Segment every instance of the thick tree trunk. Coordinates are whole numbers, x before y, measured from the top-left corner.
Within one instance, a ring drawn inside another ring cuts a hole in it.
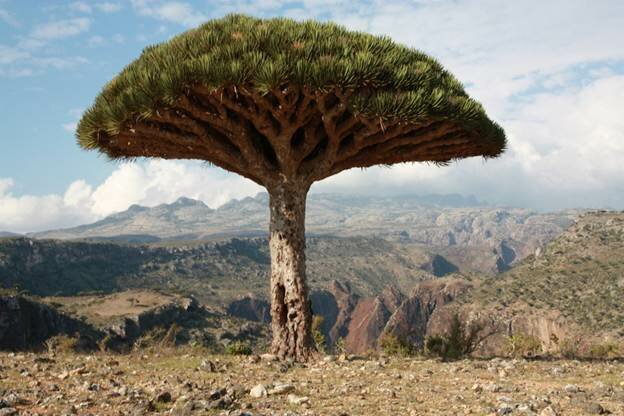
[[[305,209],[308,186],[297,182],[284,181],[276,186],[269,187],[270,204],[271,302],[272,332],[272,353],[283,359],[290,359],[300,362],[306,362],[316,353],[311,332],[311,310],[305,273]]]

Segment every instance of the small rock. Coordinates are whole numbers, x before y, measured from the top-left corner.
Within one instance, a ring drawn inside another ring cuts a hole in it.
[[[232,401],[229,397],[225,396],[227,397],[222,397],[216,400],[211,401],[206,408],[211,409],[224,409],[228,408]]]
[[[249,393],[251,397],[256,398],[266,397],[268,394],[267,390],[265,386],[261,384],[258,384],[250,390],[250,393]]]
[[[545,408],[539,413],[539,416],[558,416],[557,412],[550,406],[549,406]]]
[[[199,367],[200,370],[208,372],[215,372],[217,371],[217,367],[216,366],[212,361],[208,360],[203,360]]]
[[[534,415],[533,407],[529,404],[521,404],[517,406],[517,410],[520,412],[527,414]]]
[[[589,414],[594,414],[599,415],[606,414],[610,413],[605,409],[604,410],[603,406],[598,403],[592,402],[594,403],[588,403],[585,407],[585,411]]]
[[[262,360],[270,362],[274,362],[279,360],[280,359],[276,356],[278,355],[270,354],[262,354],[260,357]]]
[[[170,393],[167,391],[162,391],[164,392],[160,392],[154,399],[154,401],[161,403],[167,403],[171,402],[172,398],[171,393]]]
[[[177,415],[182,416],[186,416],[191,415],[194,408],[194,403],[186,396],[181,396],[175,403],[171,410],[171,413]]]
[[[502,387],[494,383],[490,383],[483,388],[489,392],[494,392],[492,393],[500,392],[502,391]]]
[[[499,407],[496,412],[497,415],[505,415],[510,414],[512,413],[514,409],[512,406],[508,405],[503,405]]]
[[[259,362],[260,362],[261,359],[260,356],[254,354],[254,355],[249,356],[248,361],[251,364],[255,364]]]
[[[296,405],[306,404],[309,403],[309,398],[305,396],[297,396],[293,394],[289,394],[287,397],[289,403]]]
[[[3,399],[1,401],[4,405],[5,409],[7,407],[12,407],[22,405],[27,405],[31,402],[13,393],[12,393],[8,395]]]
[[[573,384],[567,384],[564,388],[565,392],[570,393],[572,394],[577,393],[580,391],[579,387]]]
[[[12,407],[6,407],[1,409],[0,410],[0,416],[14,416],[18,415],[18,410]]]
[[[476,393],[478,394],[482,392],[483,392],[483,386],[482,386],[479,384],[475,384],[472,386],[472,390]]]
[[[282,384],[278,384],[274,385],[272,389],[268,390],[268,394],[271,395],[276,395],[288,393],[292,391],[294,391],[295,387],[293,384],[288,383],[284,383]]]
[[[278,371],[282,373],[286,373],[291,368],[291,364],[286,362],[283,362],[279,363]]]
[[[231,397],[234,398],[241,398],[245,396],[245,395],[249,393],[249,390],[244,386],[240,384],[235,384],[227,389],[226,394]]]
[[[224,388],[219,388],[221,389],[216,389],[210,392],[208,398],[208,400],[216,400],[220,398],[226,394],[227,390]]]

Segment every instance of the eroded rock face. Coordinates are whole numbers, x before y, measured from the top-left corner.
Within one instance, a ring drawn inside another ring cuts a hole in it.
[[[357,305],[352,315],[348,333],[345,339],[345,347],[348,352],[353,353],[362,353],[368,350],[376,348],[378,340],[384,329],[385,325],[391,314],[379,297],[374,298],[369,298],[361,300]]]
[[[324,331],[330,342],[335,342],[340,338],[344,338],[344,345],[348,353],[361,353],[378,348],[379,339],[385,334],[396,335],[421,347],[428,332],[429,320],[436,309],[452,301],[459,295],[470,288],[470,284],[458,279],[442,279],[419,283],[408,297],[394,286],[388,286],[378,297],[360,298],[353,294],[347,285],[335,281],[329,290],[316,292],[312,295],[313,309],[318,314],[322,314],[325,319]]]
[[[231,302],[226,308],[226,313],[233,316],[257,322],[263,322],[267,323],[271,321],[270,312],[270,306],[266,300],[260,299],[250,295],[247,295]]]
[[[67,334],[72,335],[77,332],[86,336],[96,337],[100,335],[97,331],[80,321],[60,313],[50,306],[39,303],[21,296],[1,296],[0,301],[0,349],[7,350],[16,350],[40,347],[50,337],[61,334]]]
[[[341,337],[345,337],[348,333],[349,325],[353,311],[358,302],[358,298],[352,291],[348,284],[343,284],[337,281],[333,281],[331,285],[330,292],[334,295],[338,309],[338,313],[335,323],[329,332],[329,336],[330,340],[334,341]]]
[[[236,319],[212,312],[199,306],[194,298],[131,291],[107,296],[88,296],[72,298],[62,298],[46,299],[40,302],[24,296],[0,296],[0,350],[18,350],[42,348],[47,340],[58,335],[65,335],[78,338],[77,349],[92,350],[98,348],[98,343],[110,350],[124,351],[131,347],[133,343],[153,329],[161,330],[172,336],[171,342],[175,342],[178,335],[180,343],[202,341],[214,343],[217,335],[224,334],[224,338],[250,340],[266,338],[263,325]],[[157,303],[149,303],[150,299]]]

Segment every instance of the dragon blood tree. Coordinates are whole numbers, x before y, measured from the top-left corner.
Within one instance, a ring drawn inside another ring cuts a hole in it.
[[[203,160],[247,178],[267,188],[270,198],[271,308],[273,337],[272,352],[280,357],[305,361],[315,353],[311,333],[311,312],[305,276],[305,241],[304,230],[306,195],[312,183],[351,168],[407,162],[431,162],[443,165],[455,159],[477,156],[496,157],[503,152],[506,141],[503,130],[488,118],[481,105],[468,96],[460,83],[435,60],[418,51],[393,43],[390,39],[347,30],[335,24],[312,21],[298,22],[287,19],[261,19],[240,15],[230,15],[181,34],[161,44],[151,46],[107,84],[80,121],[77,131],[78,142],[84,149],[96,149],[112,159],[131,159],[142,157]]]

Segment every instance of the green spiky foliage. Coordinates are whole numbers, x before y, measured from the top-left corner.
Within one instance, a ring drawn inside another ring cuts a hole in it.
[[[84,149],[97,149],[111,158],[153,157],[203,159],[266,185],[269,174],[261,175],[260,170],[288,170],[280,140],[306,150],[296,161],[323,161],[323,169],[305,168],[310,181],[318,180],[348,168],[416,161],[444,163],[457,158],[473,156],[496,157],[504,150],[506,141],[503,130],[489,119],[481,105],[467,95],[461,84],[435,60],[416,50],[394,43],[391,39],[348,30],[336,24],[278,18],[266,20],[242,15],[229,15],[183,33],[166,42],[145,48],[141,56],[108,83],[78,124],[77,140]],[[252,137],[248,148],[234,137],[238,134],[232,125],[249,126],[247,137]],[[250,164],[248,154],[260,151],[269,160]],[[433,140],[417,140],[424,132],[437,142],[435,147],[428,143]],[[294,174],[302,174],[297,166],[289,170]],[[306,141],[312,141],[311,146],[299,146]],[[322,126],[312,128],[315,120]]]

